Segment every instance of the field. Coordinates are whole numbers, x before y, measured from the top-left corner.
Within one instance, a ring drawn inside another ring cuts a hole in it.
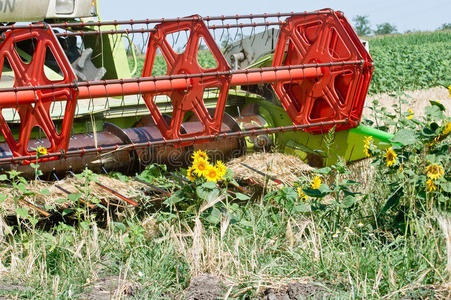
[[[443,104],[433,100],[421,113],[405,111],[405,104],[412,100],[397,92],[390,110],[380,105],[368,103],[372,124],[392,131],[399,145],[387,149],[375,147],[370,139],[365,142],[369,159],[347,166],[341,159],[335,166],[315,170],[292,158],[278,153],[262,163],[262,156],[246,156],[245,162],[270,173],[282,176],[281,170],[296,164],[295,178],[283,184],[276,184],[254,173],[256,184],[249,184],[245,174],[237,169],[237,162],[228,162],[219,186],[207,180],[206,175],[187,174],[187,170],[177,170],[179,176],[193,176],[190,184],[171,176],[164,166],[152,165],[138,175],[141,179],[164,188],[172,194],[168,197],[135,182],[133,178],[116,173],[102,176],[86,171],[67,184],[78,187],[78,192],[70,197],[54,196],[52,184],[44,187],[27,181],[14,171],[1,176],[0,203],[0,299],[311,299],[448,299],[451,295],[451,216],[450,145],[451,119]],[[379,37],[370,40],[371,52],[376,64],[371,94],[451,85],[451,31]],[[142,204],[136,209],[127,208],[93,209],[79,204],[80,198],[101,207],[102,195],[92,183],[103,180]],[[61,215],[53,220],[41,220],[30,210],[19,204],[22,199],[52,199],[45,203],[47,210],[63,207]],[[164,67],[159,65],[157,75],[163,74]],[[246,191],[234,188],[238,184],[242,185]],[[202,63],[209,65],[207,56]]]

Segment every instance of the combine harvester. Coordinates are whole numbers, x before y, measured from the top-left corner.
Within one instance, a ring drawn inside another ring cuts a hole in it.
[[[175,168],[186,165],[193,150],[207,149],[215,157],[225,159],[242,155],[248,150],[257,151],[276,147],[285,152],[295,154],[317,166],[333,163],[339,155],[352,162],[365,157],[362,140],[366,136],[373,136],[376,142],[389,142],[390,135],[359,124],[373,70],[373,61],[342,12],[326,9],[310,12],[203,17],[196,15],[180,18],[102,22],[98,17],[96,1],[84,0],[2,1],[0,53],[1,80],[0,91],[0,126],[3,139],[0,143],[0,168],[3,172],[14,169],[31,178],[35,171],[29,165],[37,159],[36,149],[43,146],[48,154],[38,156],[43,178],[65,175],[68,171],[81,172],[86,166],[96,172],[115,171],[134,173],[151,163],[163,163]],[[336,134],[330,158],[325,156],[324,137],[333,127]],[[145,59],[142,74],[135,76],[138,48],[144,50]],[[156,68],[165,65],[166,74],[155,76]],[[211,59],[209,65],[200,61],[209,54]]]

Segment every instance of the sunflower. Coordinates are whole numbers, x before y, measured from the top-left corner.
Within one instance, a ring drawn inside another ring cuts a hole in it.
[[[443,176],[444,172],[443,168],[440,165],[436,164],[432,164],[426,167],[427,174],[427,177],[433,180],[437,179]]]
[[[300,199],[305,201],[308,200],[308,196],[306,195],[302,189],[302,187],[299,187],[298,190],[298,195]]]
[[[194,168],[193,166],[191,167],[187,170],[187,177],[190,181],[194,182],[192,181],[195,181],[196,177],[194,173]]]
[[[38,146],[37,151],[40,155],[47,155],[47,153],[48,153],[46,148],[44,147],[39,147]]]
[[[216,182],[222,178],[219,173],[218,169],[216,167],[209,165],[208,165],[206,170],[203,174],[207,181],[211,181]]]
[[[430,179],[426,181],[427,190],[430,192],[435,191],[437,188],[436,184],[434,183],[432,179]]]
[[[202,158],[196,158],[198,159],[194,160],[192,168],[194,168],[194,173],[199,176],[202,176],[207,169],[210,165],[208,161],[206,159]]]
[[[320,177],[319,176],[315,176],[315,177],[311,183],[311,188],[314,189],[319,189],[322,183],[322,181]]]
[[[198,159],[198,158],[202,158],[206,160],[207,162],[209,159],[207,153],[201,150],[199,150],[195,152],[192,155],[192,157],[194,161]]]
[[[442,131],[441,137],[442,136],[444,137],[450,134],[451,132],[451,122],[448,122],[444,127]]]
[[[450,98],[451,96],[451,84],[448,88],[449,96]]]
[[[227,168],[224,163],[220,160],[219,159],[216,163],[215,167],[217,168],[219,173],[221,177],[221,179],[224,177],[227,171]]]
[[[396,159],[397,155],[392,148],[392,147],[386,149],[386,154],[385,152],[384,156],[386,159],[387,168],[388,167],[390,167],[396,163]]]
[[[408,120],[412,119],[414,114],[412,110],[410,109],[408,109],[409,116],[408,114],[407,119],[410,119]]]
[[[366,136],[364,140],[364,151],[367,157],[369,157],[371,156],[371,152],[373,144],[373,137],[371,136]]]

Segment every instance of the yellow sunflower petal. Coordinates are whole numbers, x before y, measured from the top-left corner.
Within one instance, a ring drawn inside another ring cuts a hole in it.
[[[322,181],[320,177],[319,176],[315,176],[315,177],[311,183],[312,190],[313,189],[319,189],[322,183]]]
[[[217,168],[213,166],[209,165],[207,168],[207,169],[203,174],[204,177],[209,181],[217,182],[221,177]]]

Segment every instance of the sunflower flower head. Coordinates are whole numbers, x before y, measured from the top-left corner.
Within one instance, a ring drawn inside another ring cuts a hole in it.
[[[437,188],[437,186],[432,179],[430,179],[426,181],[426,186],[428,191],[431,192],[436,190]]]
[[[300,199],[305,201],[308,200],[308,197],[304,192],[300,186],[298,189],[298,195]]]
[[[441,136],[445,137],[451,133],[451,122],[448,122],[444,127],[442,131]]]
[[[207,181],[211,181],[216,182],[222,178],[219,173],[218,169],[214,166],[208,165],[206,170],[203,174]]]
[[[432,164],[426,167],[427,174],[427,177],[432,180],[435,180],[443,176],[444,174],[444,172],[443,167],[437,164]]]
[[[364,151],[367,157],[371,157],[371,152],[373,148],[373,137],[371,136],[366,136],[364,140]]]
[[[217,169],[220,175],[221,179],[226,175],[227,169],[227,168],[224,163],[220,160],[218,160],[215,165],[215,166]]]
[[[392,148],[392,147],[386,149],[386,154],[385,152],[384,157],[386,158],[386,162],[388,168],[389,167],[393,166],[396,162],[397,155]]]
[[[414,114],[412,110],[410,109],[408,109],[409,116],[408,114],[407,119],[409,119],[409,120],[413,118]]]
[[[192,181],[195,181],[196,177],[194,171],[195,170],[193,166],[191,167],[187,170],[187,177],[190,181],[194,182]]]
[[[451,84],[448,88],[449,96],[450,98],[451,96]]]
[[[39,147],[38,146],[37,151],[40,155],[47,155],[47,153],[48,153],[46,148],[44,147]]]
[[[209,162],[205,159],[200,157],[194,160],[192,168],[194,168],[194,173],[199,176],[203,176],[205,171],[207,171],[208,166],[210,166]]]
[[[192,155],[192,157],[194,161],[198,159],[198,158],[202,158],[207,161],[209,160],[207,153],[201,150],[199,150],[195,152]]]
[[[311,188],[314,189],[319,189],[322,183],[322,181],[320,177],[319,176],[315,176],[315,177],[311,183]]]

